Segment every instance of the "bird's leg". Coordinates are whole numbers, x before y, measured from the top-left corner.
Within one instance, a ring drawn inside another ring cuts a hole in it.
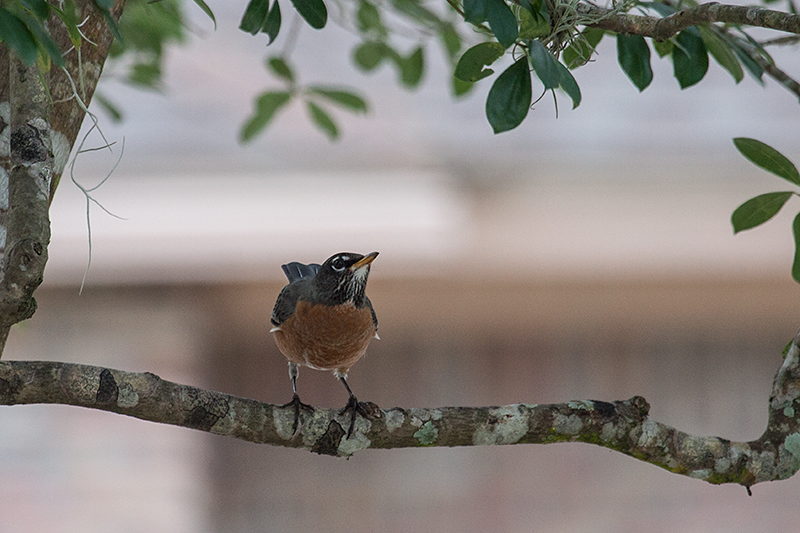
[[[292,435],[294,435],[297,431],[299,423],[299,418],[300,408],[305,409],[313,412],[315,407],[301,402],[297,393],[296,381],[299,373],[299,368],[297,364],[289,361],[289,374],[291,379],[293,392],[293,396],[291,401],[279,407],[287,407],[294,406],[295,410],[294,415],[294,419]]]
[[[350,425],[347,434],[348,438],[352,436],[357,412],[361,414],[364,418],[369,418],[371,415],[370,411],[363,405],[359,402],[346,381],[346,374],[336,372],[335,375],[344,385],[349,395],[348,401],[345,407],[340,411],[340,415],[352,410]]]

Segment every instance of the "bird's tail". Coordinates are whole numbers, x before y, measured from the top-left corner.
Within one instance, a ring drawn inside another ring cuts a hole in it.
[[[297,262],[292,262],[287,264],[282,265],[282,269],[289,281],[291,283],[300,279],[313,278],[322,266],[318,264],[308,264],[308,265]]]

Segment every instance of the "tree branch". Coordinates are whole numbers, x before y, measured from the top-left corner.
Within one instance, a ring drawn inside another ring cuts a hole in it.
[[[151,421],[185,427],[254,442],[301,449],[344,458],[360,450],[439,446],[443,447],[534,443],[583,442],[606,447],[676,473],[716,484],[737,483],[748,488],[757,483],[791,477],[800,467],[800,336],[799,332],[773,382],[767,429],[758,440],[737,443],[723,438],[693,436],[648,418],[649,406],[641,396],[611,403],[593,400],[538,405],[520,404],[492,407],[396,408],[382,410],[371,404],[371,417],[358,417],[353,437],[345,438],[346,416],[335,409],[317,408],[310,414],[302,413],[298,431],[292,435],[294,409],[166,381],[151,373],[134,373],[92,366],[56,362],[0,361],[0,405],[48,403],[72,405],[109,411]]]
[[[612,10],[580,2],[576,8],[578,14],[598,21],[590,26],[619,33],[640,35],[658,40],[666,40],[692,25],[715,23],[754,26],[791,33],[800,34],[800,15],[791,14],[757,7],[728,5],[711,2],[680,11],[664,18],[651,16],[617,13]]]

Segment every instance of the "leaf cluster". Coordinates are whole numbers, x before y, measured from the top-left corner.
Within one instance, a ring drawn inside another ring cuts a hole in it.
[[[800,196],[800,191],[781,191],[762,194],[750,199],[742,204],[733,212],[731,220],[735,233],[758,226],[774,217],[792,196]],[[734,138],[734,144],[741,154],[756,165],[788,181],[794,185],[800,187],[800,174],[796,166],[778,151],[762,142],[748,138]],[[795,218],[792,226],[796,248],[792,271],[793,278],[800,284],[800,212]]]
[[[11,0],[0,5],[0,40],[27,65],[32,65],[37,62],[46,73],[53,63],[60,68],[64,66],[62,54],[52,39],[46,25],[51,16],[61,21],[67,29],[74,48],[79,48],[83,40],[79,27],[81,22],[79,10],[73,0],[64,0],[60,8],[43,0]],[[108,16],[110,7],[106,1],[93,2],[93,7],[105,16],[110,23],[115,28],[113,20]]]
[[[256,98],[253,114],[247,120],[240,132],[240,141],[249,142],[272,122],[277,113],[286,107],[294,100],[302,102],[313,124],[333,141],[341,135],[339,128],[327,106],[332,105],[344,110],[356,113],[367,113],[368,104],[357,94],[343,88],[315,85],[302,86],[298,84],[293,70],[282,57],[274,56],[267,59],[265,65],[268,71],[285,84],[285,89],[265,91]]]

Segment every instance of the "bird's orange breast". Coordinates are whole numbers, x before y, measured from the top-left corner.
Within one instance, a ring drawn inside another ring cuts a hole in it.
[[[275,340],[279,349],[291,362],[321,370],[333,370],[346,374],[350,367],[362,357],[370,340],[376,334],[369,307],[358,308],[351,303],[334,306],[314,304],[301,300],[296,305],[295,312],[274,331]]]

